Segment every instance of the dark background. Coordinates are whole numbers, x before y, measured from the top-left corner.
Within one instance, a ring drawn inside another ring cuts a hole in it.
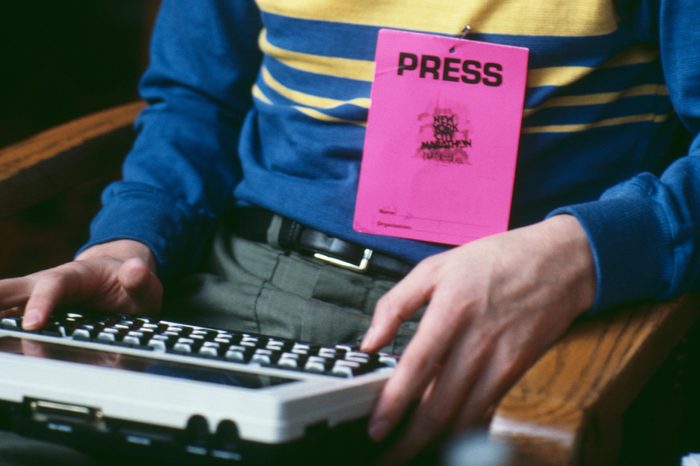
[[[149,38],[159,0],[19,0],[2,2],[0,13],[0,149],[19,142],[44,130],[94,112],[136,100],[138,80],[147,63]],[[114,173],[81,185],[54,198],[7,218],[0,218],[0,278],[22,275],[70,260],[75,250],[87,240],[89,220],[99,208],[99,195],[105,183],[119,174]]]
[[[158,2],[153,0],[22,0],[4,2],[0,10],[0,55],[2,62],[0,81],[0,148],[16,142],[39,131],[88,113],[137,99],[137,86],[139,77],[147,62],[148,37]]]

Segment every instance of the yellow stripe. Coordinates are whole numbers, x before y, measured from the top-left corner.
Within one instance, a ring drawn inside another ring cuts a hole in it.
[[[254,97],[262,101],[267,104],[272,105],[272,101],[268,98],[256,84],[253,87],[252,93]]]
[[[644,114],[642,115],[636,115],[606,119],[594,122],[579,124],[553,125],[543,126],[523,127],[521,132],[524,134],[547,133],[558,133],[583,131],[595,128],[613,126],[632,123],[645,122],[652,122],[657,123],[665,121],[670,115]]]
[[[346,101],[322,97],[309,94],[289,88],[285,86],[274,78],[266,67],[262,67],[262,76],[265,83],[271,88],[288,99],[305,106],[327,109],[335,108],[340,106],[349,104],[365,108],[369,108],[370,102],[370,98],[356,98]]]
[[[644,47],[640,46],[624,50],[616,56],[613,57],[602,66],[607,67],[613,67],[649,63],[658,59],[659,55],[658,49],[650,47]]]
[[[593,67],[571,66],[566,67],[555,67],[532,69],[528,72],[527,83],[527,87],[554,86],[565,86],[580,79],[594,71]]]
[[[471,25],[473,30],[482,33],[525,35],[586,36],[609,34],[617,28],[617,19],[612,0],[548,0],[544,2],[529,0],[494,0],[486,1],[440,0],[431,2],[423,0],[357,0],[349,1],[327,0],[257,0],[260,9],[265,12],[300,19],[387,27],[454,34],[459,34],[465,24]]]
[[[595,105],[612,103],[628,97],[664,95],[668,95],[668,89],[663,85],[642,85],[617,92],[599,93],[583,95],[567,96],[549,99],[536,108],[524,109],[524,116],[528,116],[533,113],[541,109],[555,107],[583,106],[588,105]]]
[[[293,68],[303,71],[325,75],[370,82],[373,80],[374,70],[374,62],[367,60],[360,60],[323,56],[290,51],[273,45],[267,39],[266,31],[264,30],[260,33],[259,45],[263,53],[276,59]]]
[[[313,109],[295,105],[291,107],[312,118],[323,121],[333,123],[350,124],[363,127],[366,127],[366,122],[362,121],[353,121],[334,117]],[[253,96],[266,103],[271,105],[275,105],[272,102],[257,85],[254,85],[252,90]]]
[[[266,54],[293,68],[303,71],[319,74],[363,81],[372,82],[374,73],[374,61],[323,56],[292,51],[275,46],[268,41],[266,32],[264,29],[260,35],[259,43],[262,51]],[[597,68],[584,66],[563,66],[532,69],[528,72],[527,87],[551,86],[560,87],[568,85],[579,80],[592,72]],[[658,52],[654,50],[636,48],[624,52],[608,61],[604,66],[610,67],[651,62],[658,58]]]

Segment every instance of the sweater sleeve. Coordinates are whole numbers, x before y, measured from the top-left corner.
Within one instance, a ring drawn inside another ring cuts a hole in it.
[[[700,2],[694,1],[662,0],[643,3],[655,5],[653,13],[648,12],[645,19],[658,38],[662,63],[671,101],[678,116],[690,133],[691,143],[687,154],[675,160],[659,175],[643,173],[609,189],[596,201],[559,208],[549,215],[572,214],[578,219],[588,235],[594,258],[597,275],[597,292],[593,312],[627,302],[645,299],[666,299],[683,292],[700,289],[700,49],[700,28],[696,27],[700,19]]]
[[[160,276],[165,279],[193,266],[213,232],[216,220],[231,202],[233,190],[241,175],[237,159],[237,146],[240,127],[251,105],[251,88],[261,60],[256,40],[261,27],[259,13],[252,0],[164,0],[153,33],[149,66],[141,81],[140,94],[149,104],[136,121],[137,139],[124,164],[122,180],[109,185],[102,195],[103,207],[91,224],[89,242],[80,249],[117,239],[133,239],[148,245],[157,260]]]

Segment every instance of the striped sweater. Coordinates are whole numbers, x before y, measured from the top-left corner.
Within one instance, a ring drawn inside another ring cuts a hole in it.
[[[118,238],[137,239],[152,248],[164,278],[189,271],[202,254],[219,218],[232,204],[261,206],[332,234],[415,262],[444,248],[434,244],[356,233],[351,226],[374,67],[373,59],[378,30],[385,27],[456,37],[468,23],[474,40],[528,47],[530,55],[523,123],[510,227],[525,225],[559,213],[575,214],[588,234],[597,268],[596,310],[632,300],[667,297],[698,286],[699,265],[697,220],[700,213],[700,138],[700,27],[700,4],[695,0],[544,0],[536,3],[528,0],[164,0],[154,33],[150,65],[142,80],[141,93],[150,104],[137,121],[138,138],[124,165],[124,179],[105,190],[103,208],[92,224],[89,246]],[[683,144],[688,133],[695,137],[689,155]]]

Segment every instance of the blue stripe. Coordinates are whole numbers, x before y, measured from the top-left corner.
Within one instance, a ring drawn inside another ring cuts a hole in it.
[[[664,81],[659,62],[655,62],[610,68],[599,68],[573,85],[567,87],[566,94],[561,93],[561,88],[557,86],[543,86],[526,89],[525,108],[535,108],[551,97],[557,97],[575,95],[584,95],[598,93],[615,92],[637,86],[650,84],[663,85]]]
[[[539,126],[563,124],[575,124],[592,122],[604,119],[651,113],[664,114],[669,113],[672,109],[669,99],[663,96],[654,96],[637,96],[624,98],[612,103],[544,108],[524,119],[523,126]]]
[[[313,95],[341,100],[346,100],[359,97],[369,98],[372,84],[369,82],[318,74],[299,70],[288,66],[273,58],[265,57],[264,64],[275,78],[286,86],[295,90]]]
[[[568,205],[597,199],[603,191],[641,172],[657,170],[659,146],[648,143],[659,138],[665,141],[668,133],[678,126],[678,122],[672,118],[662,123],[642,122],[619,126],[595,128],[585,132],[525,134],[521,136],[511,218],[511,227],[524,225],[540,220],[552,210],[555,205]],[[603,152],[601,157],[601,141],[605,141]],[[552,193],[557,193],[556,202],[552,197]]]
[[[566,95],[583,95],[593,93],[612,92],[641,85],[651,84],[660,85],[665,83],[659,61],[654,62],[623,66],[611,68],[602,68],[598,69],[575,84]]]
[[[354,186],[361,157],[365,129],[359,126],[330,123],[315,120],[311,123],[308,117],[292,107],[277,107],[266,105],[257,105],[259,125],[265,133],[265,144],[260,147],[260,158],[268,169],[290,178],[313,179],[315,183],[335,183],[339,180]],[[324,174],[324,179],[319,179],[318,174],[321,170]],[[240,157],[250,156],[243,152]],[[271,191],[274,186],[267,186]]]
[[[636,86],[648,84],[660,85],[664,83],[658,61],[644,64],[621,66],[622,67],[598,69],[575,85],[568,88],[566,94],[561,93],[562,88],[555,86],[544,86],[526,89],[525,108],[535,108],[551,97],[559,97],[563,95],[583,95],[595,93],[614,92]],[[266,57],[264,63],[274,77],[286,86],[292,89],[313,95],[341,100],[347,100],[359,97],[369,97],[371,87],[371,83],[367,82],[312,73],[292,68],[274,59]]]
[[[366,122],[367,118],[368,109],[349,104],[342,105],[338,107],[330,109],[324,109],[301,104],[290,99],[280,94],[269,86],[260,78],[257,83],[259,87],[262,91],[275,105],[283,107],[290,107],[294,105],[300,105],[314,109],[332,117],[346,120],[355,121],[361,123]],[[320,120],[304,115],[304,117],[314,122],[314,123]],[[299,110],[291,109],[295,112],[300,113]]]
[[[377,35],[380,28],[370,26],[354,25],[313,20],[305,20],[282,16],[263,12],[261,13],[263,24],[267,31],[268,40],[276,46],[289,50],[310,54],[362,60],[374,60]]]

